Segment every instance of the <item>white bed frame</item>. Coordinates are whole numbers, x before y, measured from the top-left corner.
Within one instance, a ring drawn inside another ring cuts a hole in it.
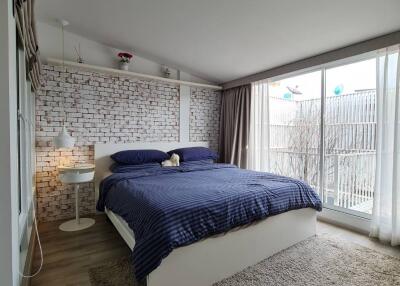
[[[273,216],[243,228],[233,230],[223,235],[214,236],[184,247],[177,248],[164,259],[159,267],[147,276],[147,286],[208,286],[264,259],[315,234],[316,230],[316,211],[310,208],[304,209],[290,211],[279,215]],[[178,143],[139,143],[117,144],[95,144],[96,182],[96,202],[98,195],[98,186],[111,163],[110,155],[118,151],[132,149],[157,149],[167,151],[176,148],[194,146],[209,146],[205,142],[187,143]],[[133,233],[124,220],[113,212],[106,210],[107,215],[129,247],[133,249],[135,242]]]

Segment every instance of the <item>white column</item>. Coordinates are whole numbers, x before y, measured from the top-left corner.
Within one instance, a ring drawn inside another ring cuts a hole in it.
[[[179,141],[182,142],[189,142],[189,136],[190,124],[189,126],[190,118],[190,86],[180,85],[180,136]]]

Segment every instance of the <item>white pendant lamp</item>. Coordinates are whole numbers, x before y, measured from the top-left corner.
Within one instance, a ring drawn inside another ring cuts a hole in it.
[[[60,132],[53,140],[54,145],[56,149],[65,148],[70,148],[74,147],[75,142],[75,138],[69,135],[69,134],[65,126],[64,125],[62,129]]]
[[[70,148],[74,147],[75,142],[75,138],[70,135],[67,130],[65,126],[65,111],[63,110],[64,115],[63,126],[61,131],[60,132],[53,140],[54,145],[56,149],[65,148]],[[65,20],[60,20],[62,32],[62,60],[63,64],[62,65],[64,69],[64,27],[68,25],[69,23]]]

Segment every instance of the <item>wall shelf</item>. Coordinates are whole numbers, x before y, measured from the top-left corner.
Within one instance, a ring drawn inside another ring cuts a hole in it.
[[[93,65],[77,63],[78,62],[64,61],[64,67],[70,67],[88,71],[103,73],[118,76],[122,76],[136,78],[140,78],[144,79],[161,81],[166,82],[172,84],[206,88],[218,90],[222,90],[222,86],[206,84],[192,82],[179,80],[160,77],[151,75],[128,71]],[[46,60],[50,64],[59,66],[63,65],[63,61],[59,59],[50,58]]]

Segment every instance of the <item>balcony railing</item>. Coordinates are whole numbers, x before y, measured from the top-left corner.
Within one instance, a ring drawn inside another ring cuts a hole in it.
[[[331,205],[370,214],[372,210],[375,176],[375,152],[356,152],[354,151],[346,154],[341,153],[335,154],[326,154],[324,170],[325,174],[325,186],[322,198],[327,205]],[[271,172],[301,179],[306,181],[319,191],[319,163],[320,155],[315,152],[299,152],[281,149],[282,148],[271,148],[270,153],[270,168]]]

